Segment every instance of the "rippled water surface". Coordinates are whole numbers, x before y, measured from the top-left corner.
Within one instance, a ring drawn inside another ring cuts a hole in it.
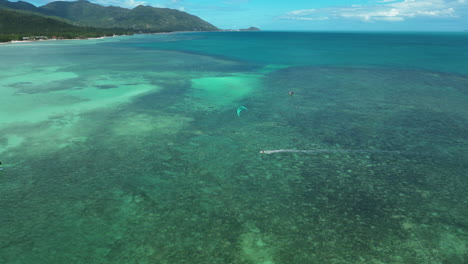
[[[312,263],[467,263],[468,238],[468,154],[468,34],[421,34],[274,32],[229,32],[225,33],[187,33],[131,36],[96,40],[35,42],[0,46],[0,158],[3,168],[0,173],[0,263],[168,263],[297,264]]]

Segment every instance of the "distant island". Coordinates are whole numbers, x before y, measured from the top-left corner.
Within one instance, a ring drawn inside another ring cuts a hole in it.
[[[177,10],[165,8],[158,8],[140,5],[132,9],[110,6],[106,7],[83,0],[71,2],[63,1],[51,2],[43,6],[37,7],[25,1],[13,2],[5,0],[0,0],[0,42],[28,39],[79,38],[97,37],[139,33],[153,33],[183,31],[221,31],[220,29],[196,16]]]

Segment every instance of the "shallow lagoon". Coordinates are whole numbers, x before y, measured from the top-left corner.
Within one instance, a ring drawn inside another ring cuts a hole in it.
[[[2,263],[397,263],[465,263],[467,259],[467,179],[468,76],[467,55],[468,36],[461,34],[428,34],[249,32],[143,35],[83,41],[49,41],[0,46],[0,57],[9,64],[0,65],[0,156],[4,169],[0,174],[0,259]],[[261,149],[327,150],[319,153],[290,153],[260,154]],[[237,117],[236,110],[240,105],[249,108]]]

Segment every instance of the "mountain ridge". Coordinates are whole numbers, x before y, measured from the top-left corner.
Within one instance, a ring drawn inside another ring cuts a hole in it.
[[[89,27],[81,27],[75,26],[65,21],[60,20],[53,17],[40,16],[28,11],[20,11],[12,9],[0,9],[0,42],[6,42],[14,40],[39,40],[52,38],[53,39],[64,38],[62,39],[83,38],[88,38],[128,34],[134,33],[127,30],[114,28],[112,29],[104,29]]]
[[[141,31],[146,33],[155,32],[186,31],[219,31],[218,28],[196,16],[175,9],[161,8],[140,5],[132,9],[112,6],[104,6],[83,0],[70,2],[66,1],[55,1],[39,7],[23,1],[15,2],[10,2],[6,0],[0,0],[0,8],[5,8],[23,11],[33,12],[41,15],[50,16],[54,16],[68,20],[74,25],[101,28],[120,28]]]

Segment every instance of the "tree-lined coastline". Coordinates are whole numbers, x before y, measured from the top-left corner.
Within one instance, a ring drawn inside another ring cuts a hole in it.
[[[37,36],[42,36],[46,38],[83,38],[142,33],[153,33],[183,31],[220,31],[217,27],[197,17],[178,10],[163,8],[156,8],[148,6],[138,6],[132,9],[111,6],[107,7],[92,3],[83,0],[72,2],[60,1],[52,2],[46,5],[38,7],[24,1],[12,2],[5,0],[0,0],[0,42],[4,42]]]
[[[0,42],[41,39],[59,39],[90,38],[108,36],[118,35],[133,34],[134,31],[122,29],[102,29],[91,27],[82,27],[74,26],[65,22],[57,20],[52,18],[39,16],[37,15],[19,12],[11,10],[0,10]]]

